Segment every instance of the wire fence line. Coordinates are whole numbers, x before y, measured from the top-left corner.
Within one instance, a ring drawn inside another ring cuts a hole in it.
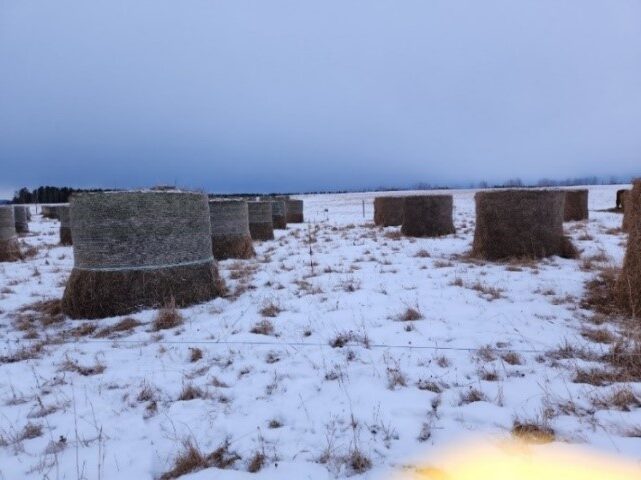
[[[113,338],[115,339],[80,339],[72,341],[51,341],[53,345],[114,344],[143,345],[151,344],[160,345],[198,345],[221,346],[256,346],[306,348],[306,347],[340,349],[345,348],[380,349],[393,349],[416,350],[477,352],[489,350],[498,354],[507,353],[540,354],[549,353],[555,349],[536,349],[532,348],[526,349],[484,346],[480,347],[426,345],[409,345],[361,342],[349,342],[343,343],[339,346],[334,346],[329,342],[300,342],[282,341],[202,340],[137,340]],[[641,353],[631,352],[622,352],[616,355],[624,357],[639,357]],[[601,352],[591,352],[604,355],[610,352],[601,350]],[[32,341],[36,343],[37,339]]]

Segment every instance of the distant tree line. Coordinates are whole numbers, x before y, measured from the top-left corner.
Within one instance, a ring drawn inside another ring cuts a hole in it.
[[[84,191],[104,191],[101,189],[75,189],[68,187],[41,186],[30,191],[28,188],[24,187],[14,193],[12,203],[19,204],[44,203],[67,203],[72,193]]]

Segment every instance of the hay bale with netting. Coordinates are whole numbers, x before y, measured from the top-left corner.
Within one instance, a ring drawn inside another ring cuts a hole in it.
[[[617,299],[617,303],[626,311],[636,318],[641,314],[641,179],[633,181],[633,188],[628,194],[625,201],[625,206],[628,217],[628,241],[622,269],[615,286],[615,294]]]
[[[287,219],[287,223],[304,223],[304,204],[303,200],[289,199],[286,202]]]
[[[422,196],[409,196],[404,198],[403,213],[403,220],[401,231],[402,235],[417,237],[435,237],[455,233],[453,221],[453,199],[451,195],[424,195]]]
[[[252,240],[270,240],[274,239],[274,232],[272,212],[272,201],[251,201],[247,203],[248,207],[249,227]]]
[[[70,206],[61,206],[57,208],[58,216],[60,220],[59,237],[60,235],[60,244],[63,245],[68,246],[73,244],[70,217]]]
[[[558,190],[536,190],[514,189],[497,191],[484,191],[475,193],[476,213],[476,224],[472,252],[473,256],[490,260],[499,260],[513,258],[540,258],[548,256],[557,255],[567,258],[573,258],[577,256],[576,250],[568,238],[564,236],[563,227],[565,192]]]
[[[397,196],[383,196],[374,198],[374,221],[375,225],[386,227],[391,226],[399,226],[403,224],[403,217],[404,201],[405,197]]]
[[[14,211],[15,229],[18,234],[25,234],[29,232],[29,228],[28,221],[29,221],[28,214],[28,207],[20,205],[14,205]]]
[[[623,190],[621,197],[621,203],[623,211],[622,227],[621,227],[624,232],[628,232],[630,228],[631,214],[631,204],[629,200],[631,194],[631,190]]]
[[[172,191],[123,191],[119,192],[88,192],[73,194],[70,207],[71,227],[73,234],[74,267],[67,283],[62,302],[63,311],[72,318],[101,318],[126,314],[146,308],[155,308],[170,304],[182,307],[209,300],[221,294],[223,287],[212,251],[208,200],[206,195],[194,192]]]
[[[629,192],[629,189],[618,189],[616,193],[616,204],[615,208],[618,210],[623,210],[624,206],[624,196],[626,192]]]
[[[0,261],[2,262],[15,261],[21,259],[21,255],[15,225],[14,208],[10,205],[0,206]]]
[[[286,205],[285,200],[271,200],[272,206],[272,221],[274,229],[287,229],[287,218]]]
[[[54,207],[49,205],[43,205],[41,208],[41,213],[43,218],[52,219],[56,219],[56,212]]]
[[[588,210],[588,197],[589,193],[587,189],[574,189],[570,190],[566,190],[565,193],[564,222],[573,221],[587,220],[589,215]]]
[[[217,200],[209,200],[211,226],[212,246],[214,257],[218,260],[222,260],[232,258],[243,259],[252,258],[255,254],[249,227],[249,218],[247,202],[242,200]]]

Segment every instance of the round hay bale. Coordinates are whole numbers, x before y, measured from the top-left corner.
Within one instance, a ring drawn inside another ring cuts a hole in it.
[[[397,196],[383,196],[374,198],[374,221],[375,225],[386,227],[389,226],[399,226],[403,224],[403,217],[404,201],[405,197]]]
[[[616,193],[616,207],[614,207],[618,210],[623,210],[624,206],[624,198],[626,194],[626,193],[630,191],[629,189],[618,189]]]
[[[286,202],[287,219],[287,223],[304,223],[304,215],[303,213],[304,209],[304,205],[303,200],[288,199]]]
[[[564,257],[576,257],[576,251],[569,240],[564,236],[563,227],[565,192],[558,190],[532,190],[515,189],[498,191],[484,191],[475,193],[476,213],[476,224],[472,252],[474,256],[491,260],[526,257],[531,258],[541,258],[546,256],[557,255]]]
[[[589,215],[588,210],[588,197],[589,193],[587,189],[579,189],[577,190],[574,189],[570,190],[566,190],[565,193],[564,222],[573,221],[587,220]]]
[[[18,242],[15,226],[14,208],[10,205],[0,206],[0,261],[4,262],[15,261],[21,259],[21,254]]]
[[[403,213],[403,220],[401,231],[403,235],[415,237],[433,237],[451,234],[455,232],[452,215],[453,211],[453,199],[451,195],[424,195],[422,196],[409,196],[404,198],[404,205],[401,210]]]
[[[621,204],[623,211],[622,227],[621,227],[624,232],[628,232],[630,228],[631,214],[631,205],[628,199],[630,198],[631,190],[623,190],[621,197]]]
[[[252,240],[249,228],[249,218],[247,202],[242,200],[209,200],[211,227],[212,245],[214,257],[218,260],[232,258],[245,259],[253,257],[255,254],[252,244]]]
[[[628,215],[628,241],[622,269],[615,286],[615,295],[620,306],[636,318],[641,314],[641,179],[638,179],[633,182],[633,188],[627,195],[625,201],[626,214]]]
[[[42,217],[45,218],[52,219],[56,219],[56,213],[54,207],[49,205],[43,205],[41,208]]]
[[[272,201],[251,201],[247,203],[248,207],[249,227],[252,240],[270,240],[274,239],[272,209]]]
[[[60,227],[59,232],[60,240],[60,244],[68,246],[73,245],[71,228],[70,215],[70,206],[64,206],[57,207],[57,213],[60,220]]]
[[[285,200],[271,200],[272,206],[272,221],[274,229],[287,229],[287,216],[286,205]]]
[[[20,234],[29,233],[28,216],[28,207],[19,205],[15,205],[14,210],[15,228],[17,233]]]
[[[100,318],[126,314],[148,307],[160,307],[172,302],[180,308],[219,296],[224,288],[219,276],[216,263],[212,255],[211,234],[208,201],[205,194],[177,191],[120,191],[110,192],[77,193],[72,197],[70,213],[74,247],[74,267],[67,283],[62,302],[63,311],[72,318]]]

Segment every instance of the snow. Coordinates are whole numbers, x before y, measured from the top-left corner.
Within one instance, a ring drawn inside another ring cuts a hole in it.
[[[466,260],[474,232],[474,190],[453,190],[457,234],[437,239],[413,239],[396,236],[397,228],[375,229],[371,224],[373,193],[302,196],[307,223],[276,232],[276,241],[256,243],[257,259],[218,263],[232,296],[180,310],[186,322],[179,328],[152,332],[153,309],[130,315],[144,324],[111,338],[69,335],[72,328],[94,323],[100,328],[117,323],[122,317],[90,322],[67,320],[38,329],[38,339],[29,339],[15,325],[19,308],[37,301],[61,297],[73,260],[72,248],[57,246],[58,222],[36,215],[23,242],[39,249],[35,256],[23,262],[0,264],[0,358],[40,341],[47,343],[37,357],[0,366],[0,478],[119,478],[156,479],[169,470],[187,440],[207,454],[227,440],[241,458],[228,470],[205,469],[186,475],[186,479],[296,478],[321,479],[359,475],[363,478],[389,478],[390,473],[423,457],[438,464],[437,449],[471,437],[493,440],[508,438],[514,421],[548,418],[558,442],[578,444],[641,461],[641,439],[625,435],[630,428],[641,425],[641,410],[605,410],[594,405],[594,396],[607,394],[614,388],[572,383],[576,359],[552,361],[545,353],[566,343],[605,352],[607,346],[590,342],[580,334],[590,314],[579,307],[585,283],[596,275],[579,260],[553,258],[522,266]],[[594,264],[621,264],[626,238],[619,230],[621,215],[599,211],[614,206],[616,186],[590,187],[590,221],[564,224],[567,232],[582,252],[582,260],[604,252],[608,259]],[[270,320],[276,332],[271,336],[249,332],[263,318],[260,309],[271,304],[282,310]],[[372,468],[360,475],[344,459],[356,448],[372,460]],[[267,465],[257,473],[247,473],[248,462],[257,450],[267,455]],[[42,436],[18,441],[14,439],[27,423],[42,425]],[[187,384],[202,389],[205,398],[181,401],[177,399]],[[68,367],[70,361],[85,367],[103,365],[103,372],[86,376]],[[485,400],[465,404],[461,398],[472,390],[479,390]],[[329,345],[341,333],[350,335],[350,342],[340,349]],[[409,322],[398,319],[410,307],[424,318]],[[146,386],[152,392],[156,409],[138,395]],[[522,364],[511,364],[502,358],[509,352],[518,352]],[[189,360],[192,348],[202,349],[203,358],[193,363]],[[572,401],[579,413],[571,413],[559,406]],[[273,419],[283,426],[270,429]]]

